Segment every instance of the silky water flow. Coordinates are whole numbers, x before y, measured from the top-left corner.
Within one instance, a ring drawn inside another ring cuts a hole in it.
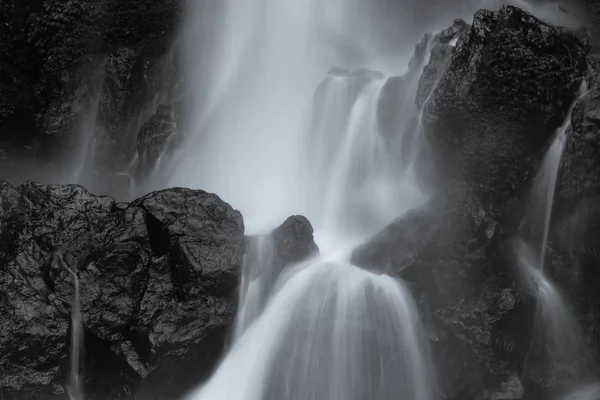
[[[364,33],[379,23],[360,13],[366,2],[355,0],[254,0],[242,1],[226,0],[215,4],[215,22],[210,45],[199,49],[193,40],[186,53],[203,55],[189,60],[188,74],[202,71],[202,79],[189,83],[199,96],[197,111],[188,123],[193,132],[174,166],[169,186],[184,186],[216,192],[244,214],[247,234],[260,234],[248,243],[242,272],[238,310],[232,345],[211,378],[186,396],[188,400],[320,400],[379,399],[432,400],[437,397],[436,381],[429,355],[426,337],[411,293],[401,280],[359,269],[348,261],[351,249],[409,209],[425,202],[428,196],[420,191],[413,160],[421,139],[421,111],[414,104],[419,76],[427,62],[432,43],[426,43],[425,57],[417,63],[418,70],[404,95],[396,131],[404,133],[390,139],[382,136],[377,113],[388,76],[404,74],[408,58],[398,63],[398,48],[391,50]],[[304,214],[313,224],[321,255],[279,272],[273,265],[273,238],[264,234],[291,215]],[[190,2],[189,20],[201,20],[204,13],[203,2]],[[404,46],[403,55],[412,54],[415,45],[413,31],[410,44],[394,41],[396,46]],[[407,15],[414,15],[422,5],[406,0]],[[460,5],[467,16],[477,7],[480,2],[473,1]],[[398,164],[398,153],[405,158]],[[435,31],[442,27],[423,27]]]
[[[527,288],[537,301],[537,309],[532,341],[539,335],[545,343],[548,360],[547,365],[548,373],[571,377],[580,382],[566,398],[587,398],[587,393],[593,394],[597,385],[589,384],[593,380],[589,373],[590,372],[581,361],[585,359],[587,351],[584,341],[577,328],[578,324],[570,307],[569,301],[547,273],[547,259],[549,235],[554,199],[562,156],[568,137],[573,109],[578,101],[587,94],[587,81],[583,79],[577,96],[570,108],[563,124],[556,132],[533,183],[533,187],[528,199],[527,210],[520,227],[520,237],[515,240],[515,253]],[[530,348],[525,361],[524,372],[527,373],[532,350]]]

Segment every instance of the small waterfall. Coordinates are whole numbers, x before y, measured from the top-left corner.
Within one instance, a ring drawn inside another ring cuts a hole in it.
[[[329,260],[321,258],[300,264],[280,282],[274,296],[262,315],[237,341],[211,380],[203,387],[188,396],[187,400],[322,400],[379,399],[432,400],[435,392],[430,372],[427,347],[415,304],[406,288],[390,277],[376,275],[357,268],[342,260]]]
[[[77,274],[69,269],[68,269],[73,278],[74,292],[73,304],[71,314],[71,333],[70,356],[70,365],[68,393],[71,400],[83,400],[79,372],[79,362],[81,354],[82,336],[82,327],[80,307],[80,301],[79,282]]]
[[[570,371],[568,366],[577,366],[587,356],[582,336],[578,335],[577,323],[569,306],[561,291],[551,280],[545,272],[546,259],[554,198],[561,158],[567,139],[567,133],[571,123],[571,115],[576,103],[587,93],[587,81],[583,79],[580,87],[579,94],[571,106],[563,124],[557,131],[542,163],[529,198],[528,208],[520,227],[520,237],[515,242],[515,252],[528,289],[537,299],[536,319],[534,323],[534,334],[541,334],[550,359],[551,373],[557,373],[563,376],[570,373],[573,378],[584,381],[588,378],[580,371]],[[532,348],[526,356],[524,369],[527,373]]]
[[[79,279],[77,273],[67,266],[62,254],[57,254],[56,257],[60,264],[69,274],[73,280],[73,288],[74,292],[71,309],[71,329],[69,363],[69,368],[68,379],[66,389],[70,400],[83,400],[82,389],[80,379],[80,364],[81,352],[83,344],[83,327],[81,319]]]
[[[271,235],[260,235],[251,238],[247,241],[242,270],[242,276],[240,286],[238,310],[236,319],[235,338],[239,338],[242,334],[255,319],[259,317],[263,310],[268,297],[277,277],[277,271],[275,271],[273,263],[274,259],[273,241]]]
[[[350,73],[333,69],[315,91],[310,130],[306,135],[306,142],[303,148],[304,153],[312,156],[312,161],[305,170],[305,193],[309,218],[315,222],[317,233],[334,233],[352,241],[373,233],[406,210],[424,201],[424,195],[417,189],[415,179],[398,166],[394,159],[397,152],[390,148],[380,129],[377,117],[377,110],[385,83],[385,75],[373,71],[361,70]],[[401,141],[402,137],[399,133],[395,139]]]
[[[528,284],[526,288],[537,297],[537,308],[534,334],[541,334],[544,344],[550,357],[549,364],[553,371],[548,372],[556,372],[559,368],[561,375],[571,374],[574,378],[585,380],[589,378],[576,371],[570,371],[569,366],[576,366],[585,359],[586,349],[583,340],[578,333],[577,322],[562,292],[537,265],[539,258],[525,242],[517,241],[515,246],[517,250],[519,265],[523,270],[526,276]],[[525,363],[525,372],[527,370],[530,354],[528,354]]]
[[[567,133],[571,123],[571,117],[572,111],[577,101],[583,97],[587,92],[587,81],[583,79],[579,90],[579,94],[571,106],[563,124],[556,132],[546,155],[543,160],[538,173],[535,179],[526,214],[521,224],[520,229],[535,248],[539,250],[537,264],[539,269],[543,271],[545,267],[548,239],[557,179],[561,162],[563,152],[567,139]]]

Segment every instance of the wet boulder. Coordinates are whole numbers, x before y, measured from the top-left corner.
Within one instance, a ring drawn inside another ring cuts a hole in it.
[[[274,244],[277,261],[280,265],[285,266],[303,261],[319,253],[319,249],[314,240],[312,226],[306,217],[297,215],[288,218],[278,227],[272,231],[270,235]]]
[[[3,332],[0,336],[0,368],[3,379],[0,383],[2,397],[23,399],[64,398],[66,377],[68,373],[70,315],[74,296],[73,271],[79,278],[81,315],[84,333],[84,354],[81,371],[86,398],[118,398],[127,394],[146,399],[151,392],[172,396],[182,393],[201,381],[212,369],[220,355],[235,312],[234,297],[244,250],[243,222],[240,214],[215,195],[187,189],[170,189],[150,194],[129,204],[116,203],[112,198],[92,195],[80,186],[41,185],[27,182],[17,188],[3,181],[0,185],[0,266],[3,270],[1,307]]]
[[[262,279],[263,292],[267,296],[280,275],[286,268],[318,255],[319,249],[314,240],[312,225],[305,216],[295,215],[288,218],[279,226],[266,235],[246,236],[246,246],[244,268],[244,274],[241,291],[243,296],[249,282],[256,279]],[[261,300],[264,304],[266,298]]]
[[[518,377],[528,343],[530,326],[527,322],[533,310],[533,300],[523,294],[513,277],[503,250],[502,230],[470,189],[457,187],[422,206],[406,213],[354,251],[351,262],[364,268],[400,277],[407,283],[417,302],[428,333],[441,391],[447,399],[520,398],[523,389]]]
[[[576,95],[587,66],[586,55],[589,48],[569,30],[549,25],[516,7],[505,6],[496,12],[481,10],[476,13],[472,25],[460,35],[446,67],[433,92],[424,116],[425,135],[436,156],[443,160],[444,171],[460,177],[476,188],[478,192],[487,196],[510,196],[528,180],[541,156],[545,145],[557,127],[561,126]]]

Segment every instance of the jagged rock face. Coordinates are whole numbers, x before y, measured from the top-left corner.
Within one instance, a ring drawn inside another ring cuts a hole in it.
[[[233,300],[244,250],[243,222],[240,214],[213,194],[185,189],[172,189],[154,193],[129,204],[116,204],[112,198],[92,195],[79,186],[46,186],[28,183],[16,188],[5,182],[0,185],[0,266],[2,270],[0,305],[2,323],[0,365],[0,394],[6,399],[64,398],[63,384],[67,370],[69,318],[73,293],[73,280],[66,268],[77,271],[80,282],[82,319],[85,332],[85,398],[100,399],[136,394],[136,398],[145,399],[158,393],[164,393],[163,398],[174,398],[201,380],[213,367],[219,356],[235,311]]]
[[[460,36],[441,78],[434,91],[425,113],[425,134],[437,157],[446,161],[445,165],[472,184],[480,193],[492,196],[510,196],[531,175],[545,144],[555,129],[561,125],[575,96],[587,66],[586,57],[587,47],[570,31],[548,25],[516,7],[504,6],[497,12],[482,10],[476,12],[472,26]]]
[[[455,187],[452,191],[436,198],[427,204],[402,216],[353,252],[352,262],[360,266],[401,277],[408,283],[419,306],[423,320],[430,335],[433,356],[441,391],[446,399],[486,399],[495,394],[499,398],[518,398],[522,389],[517,378],[527,349],[530,326],[528,322],[534,306],[533,301],[522,294],[512,276],[503,252],[502,233],[499,226],[484,210],[470,189]],[[517,382],[512,392],[504,386]]]

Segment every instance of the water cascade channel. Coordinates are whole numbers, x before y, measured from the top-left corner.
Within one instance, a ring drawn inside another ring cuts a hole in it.
[[[568,113],[562,126],[557,130],[540,167],[538,174],[534,180],[533,187],[528,200],[527,211],[520,227],[521,236],[515,241],[515,252],[525,280],[529,284],[525,286],[537,300],[537,309],[533,335],[542,335],[549,359],[547,365],[548,373],[565,376],[570,375],[581,382],[583,389],[576,386],[574,394],[579,390],[590,390],[588,386],[590,378],[588,370],[581,370],[582,361],[586,356],[586,348],[577,328],[578,324],[570,307],[569,301],[549,276],[546,270],[550,226],[558,175],[562,157],[571,124],[571,115],[576,103],[587,93],[587,84],[584,78],[578,94]],[[531,348],[526,357],[524,372],[528,372],[529,359],[533,350]],[[577,370],[570,370],[568,366],[579,366]]]

